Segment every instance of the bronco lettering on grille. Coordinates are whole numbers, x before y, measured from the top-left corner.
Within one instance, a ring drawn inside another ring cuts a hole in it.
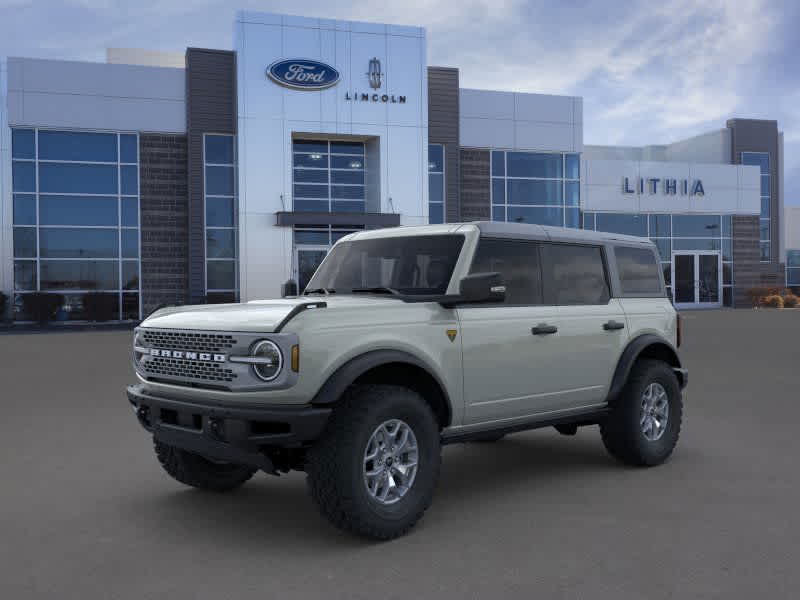
[[[150,355],[154,357],[162,357],[189,360],[196,360],[208,362],[226,362],[227,358],[227,355],[223,354],[201,353],[188,351],[178,351],[158,349],[150,349]]]

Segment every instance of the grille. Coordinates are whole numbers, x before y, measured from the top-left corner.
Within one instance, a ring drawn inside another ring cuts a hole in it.
[[[220,364],[201,361],[183,360],[164,357],[150,357],[144,364],[144,369],[150,376],[159,376],[178,377],[213,382],[231,382],[238,376],[232,370],[224,367]]]
[[[149,346],[164,349],[185,350],[201,352],[220,352],[230,349],[236,345],[237,341],[232,335],[207,333],[193,333],[163,330],[144,330],[144,341]]]

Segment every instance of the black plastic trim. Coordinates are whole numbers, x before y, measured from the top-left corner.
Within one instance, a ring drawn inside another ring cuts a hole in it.
[[[281,226],[308,225],[350,225],[363,226],[368,229],[374,228],[395,227],[400,225],[400,215],[395,213],[362,213],[344,212],[298,211],[292,212],[282,211],[276,213],[276,225]]]
[[[274,329],[274,333],[280,333],[285,326],[297,315],[309,309],[322,308],[327,308],[327,303],[323,301],[315,301],[313,302],[306,302],[295,306]]]
[[[565,424],[572,424],[579,426],[594,425],[603,420],[608,415],[608,409],[604,407],[599,409],[594,409],[557,416],[541,418],[532,418],[531,420],[516,424],[477,430],[471,430],[467,432],[455,432],[443,435],[441,441],[442,445],[466,442],[496,434],[501,435]]]
[[[216,419],[223,423],[223,428],[227,435],[224,445],[251,454],[258,454],[252,458],[256,461],[261,455],[257,448],[262,445],[271,445],[281,447],[297,447],[317,439],[321,435],[333,409],[326,407],[313,407],[306,404],[295,406],[245,407],[199,404],[150,394],[144,391],[142,385],[132,385],[127,388],[127,397],[136,410],[146,406],[150,422],[141,424],[156,437],[165,436],[176,430],[194,436],[195,446],[185,449],[215,458],[221,440],[217,439],[208,426],[209,420]],[[178,423],[189,422],[189,417],[199,414],[202,418],[202,426],[200,430],[161,421],[160,416],[161,409],[173,411],[178,415]],[[273,433],[254,433],[251,425],[255,422],[286,424],[286,430]],[[197,444],[205,444],[205,453],[198,450]]]
[[[446,387],[424,362],[413,355],[399,350],[377,350],[368,352],[350,360],[333,373],[313,398],[312,405],[330,405],[336,402],[344,392],[357,378],[371,369],[384,364],[395,363],[407,363],[423,369],[436,381],[444,396],[446,411],[445,427],[449,425],[452,417],[452,407]]]
[[[673,362],[669,365],[676,370],[681,388],[684,388],[688,379],[688,371],[686,379],[682,378],[681,373],[685,371],[682,367],[678,354],[674,347],[666,340],[653,334],[643,334],[631,340],[623,352],[616,367],[608,395],[609,403],[618,396],[624,387],[633,366],[640,354],[647,348],[653,346],[660,346],[666,349],[671,355]]]

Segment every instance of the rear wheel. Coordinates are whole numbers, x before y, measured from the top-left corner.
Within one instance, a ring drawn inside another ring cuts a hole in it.
[[[228,491],[238,488],[250,479],[257,470],[250,467],[228,463],[212,461],[199,455],[154,440],[155,451],[160,464],[169,475],[181,483],[196,488],[220,492]]]
[[[621,395],[612,402],[609,414],[600,427],[604,444],[609,453],[623,463],[638,466],[652,466],[660,464],[667,460],[676,446],[680,433],[682,418],[682,400],[680,387],[672,368],[662,361],[650,360],[640,360],[634,366]]]
[[[420,395],[406,388],[386,385],[369,385],[351,387],[336,407],[323,435],[308,453],[306,469],[308,486],[312,497],[325,517],[337,527],[364,536],[383,540],[397,537],[407,532],[422,516],[431,503],[439,472],[441,451],[438,424],[430,407]]]

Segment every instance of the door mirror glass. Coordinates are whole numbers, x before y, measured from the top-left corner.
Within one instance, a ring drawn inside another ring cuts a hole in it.
[[[502,302],[505,300],[506,286],[498,272],[486,272],[484,273],[476,273],[465,276],[460,281],[460,301],[468,303],[495,302]]]

